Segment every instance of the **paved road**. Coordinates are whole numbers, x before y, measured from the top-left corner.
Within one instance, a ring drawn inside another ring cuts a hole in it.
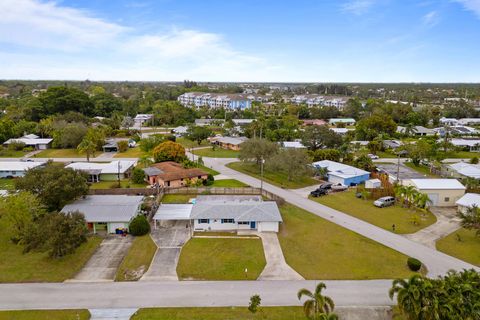
[[[87,162],[87,158],[28,158],[29,162],[31,160],[35,162],[45,162],[50,160],[56,162],[62,162],[66,163],[73,162]],[[99,157],[95,158],[90,158],[90,162],[110,162],[115,160],[138,161],[138,158],[112,158]],[[20,158],[0,158],[0,162],[5,161],[19,161],[22,159]]]
[[[293,191],[277,187],[267,183],[263,184],[264,189],[282,197],[288,202],[315,214],[327,220],[364,236],[409,256],[415,257],[423,262],[427,267],[429,271],[429,276],[433,277],[444,274],[451,269],[457,270],[461,270],[465,268],[471,268],[480,269],[470,264],[403,237],[375,226],[344,213],[305,198]],[[203,159],[206,166],[214,169],[222,174],[227,175],[235,179],[255,187],[260,187],[260,180],[224,166],[229,162],[238,161],[237,159],[215,158],[208,158],[204,157]]]
[[[158,282],[143,281],[139,282],[70,283],[35,283],[13,284],[0,284],[0,310],[49,309],[101,309],[159,307],[247,306],[249,299],[253,294],[260,294],[263,306],[281,306],[300,305],[295,295],[300,288],[314,289],[317,281],[164,281]],[[327,287],[326,294],[333,298],[337,306],[382,306],[393,305],[387,293],[391,285],[391,280],[371,280],[369,281],[325,281]]]

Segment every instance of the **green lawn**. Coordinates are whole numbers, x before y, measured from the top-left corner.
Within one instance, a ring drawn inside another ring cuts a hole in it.
[[[290,189],[294,189],[301,188],[309,186],[316,184],[320,184],[320,182],[310,177],[298,177],[292,181],[288,181],[287,175],[283,173],[279,172],[273,172],[268,170],[264,170],[264,181],[277,186]],[[260,171],[259,167],[254,163],[236,162],[227,164],[227,167],[249,175],[259,179],[261,178]]]
[[[480,267],[480,237],[476,236],[475,231],[462,228],[444,238],[441,239],[436,242],[436,246],[437,250],[441,251],[447,254],[455,257]]]
[[[244,320],[248,319],[255,320],[301,320],[306,319],[304,315],[302,307],[265,307],[261,306],[259,311],[254,315],[248,311],[247,307],[216,307],[194,308],[151,308],[141,309],[130,319],[135,320],[221,320]]]
[[[428,178],[439,178],[439,176],[431,173],[429,167],[425,165],[421,165],[421,164],[417,166],[411,162],[404,162],[404,165],[416,171],[421,174],[425,175]]]
[[[0,190],[11,190],[15,189],[15,181],[14,179],[0,178]]]
[[[118,185],[118,181],[99,181],[101,182],[91,183],[90,188],[91,189],[111,189],[113,185]],[[136,184],[129,180],[121,180],[120,182],[121,188],[144,188],[148,185],[147,183],[141,184]]]
[[[138,147],[130,148],[125,152],[119,152],[114,155],[114,158],[139,158],[149,153],[144,152],[137,146]]]
[[[102,240],[100,237],[91,237],[88,242],[82,245],[74,254],[58,259],[52,259],[48,257],[47,253],[33,252],[22,254],[23,247],[12,243],[9,239],[8,232],[0,232],[0,282],[60,282],[73,277],[84,265],[94,252]],[[0,218],[0,230],[5,230],[5,224]]]
[[[478,152],[460,151],[450,151],[446,153],[443,153],[442,151],[441,155],[446,158],[452,158],[467,159],[475,157],[480,157],[480,153]]]
[[[162,197],[161,202],[165,204],[169,204],[174,203],[184,204],[188,203],[189,200],[194,198],[197,196],[194,194],[167,194]]]
[[[208,167],[202,165],[198,165],[198,168],[204,171],[213,176],[219,175],[220,174],[219,172],[212,169]]]
[[[216,158],[237,158],[239,154],[239,151],[225,149],[218,147],[213,150],[213,148],[209,148],[194,150],[192,153],[198,156]]]
[[[21,311],[0,311],[0,320],[86,320],[90,319],[90,314],[88,310],[23,310]]]
[[[354,280],[408,278],[411,274],[406,264],[407,256],[384,246],[374,241],[325,220],[315,215],[290,204],[284,204],[280,208],[284,222],[281,226],[279,234],[280,243],[287,263],[306,279],[350,279]]]
[[[29,152],[25,152],[21,150],[19,151],[13,150],[9,150],[6,148],[0,148],[0,158],[20,158],[26,155]]]
[[[188,139],[181,137],[176,139],[176,142],[180,144],[186,148],[186,149],[200,147],[209,146],[210,144],[207,140],[203,140],[201,144],[199,146],[198,143],[196,141],[192,141]]]
[[[383,208],[378,208],[373,205],[373,200],[363,200],[355,197],[355,190],[351,190],[344,192],[339,192],[316,198],[311,197],[310,199],[363,220],[386,230],[392,231],[392,225],[395,224],[395,233],[404,234],[414,233],[436,222],[436,218],[432,213],[422,214],[397,205]],[[417,226],[412,222],[412,218],[415,214],[420,218],[420,222]]]
[[[76,150],[78,149],[48,149],[42,151],[34,156],[34,157],[39,158],[83,158],[87,159],[85,154],[81,154]],[[97,152],[96,155],[97,156],[102,152]]]
[[[180,279],[188,280],[192,279],[199,280],[256,280],[263,270],[266,264],[261,240],[250,238],[246,239],[210,238],[192,238],[186,243],[182,249],[177,268],[177,273]],[[243,270],[248,269],[247,275]]]
[[[138,280],[130,276],[125,272],[138,270],[143,267],[145,273],[148,269],[157,249],[156,245],[151,238],[149,234],[146,235],[137,237],[136,236],[127,254],[124,258],[121,264],[117,270],[116,281],[121,281]]]
[[[210,187],[245,187],[249,185],[234,179],[225,179],[223,180],[215,180],[212,186]]]

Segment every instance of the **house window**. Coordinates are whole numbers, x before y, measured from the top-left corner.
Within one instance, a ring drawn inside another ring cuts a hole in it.
[[[445,197],[444,200],[445,202],[449,202],[450,198],[449,200],[449,197]]]
[[[248,225],[251,223],[247,221],[239,221],[238,224],[241,225]]]
[[[199,219],[198,222],[200,224],[208,224],[209,223],[209,219]]]
[[[221,221],[222,225],[224,223],[234,223],[235,222],[234,219],[222,219]]]

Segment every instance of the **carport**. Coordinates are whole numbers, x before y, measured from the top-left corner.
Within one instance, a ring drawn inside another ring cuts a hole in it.
[[[153,218],[154,224],[155,229],[157,229],[159,223],[162,226],[173,224],[177,221],[189,221],[190,223],[191,217],[191,212],[194,204],[161,204],[158,208]]]

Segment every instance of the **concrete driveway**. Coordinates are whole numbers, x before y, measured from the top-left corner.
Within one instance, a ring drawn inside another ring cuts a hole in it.
[[[151,236],[158,248],[153,260],[147,272],[142,276],[141,281],[172,280],[178,280],[176,269],[182,246],[190,239],[190,229],[186,227],[188,222],[184,221],[177,221],[175,224],[169,227],[161,227],[151,232]]]
[[[304,278],[289,266],[286,262],[276,233],[259,232],[258,234],[262,240],[263,247],[266,260],[266,266],[260,275],[258,280],[303,280]]]
[[[87,282],[110,281],[114,280],[118,267],[126,254],[132,243],[132,237],[129,236],[125,237],[114,235],[108,235],[102,242],[90,259],[78,274],[68,282]]]

